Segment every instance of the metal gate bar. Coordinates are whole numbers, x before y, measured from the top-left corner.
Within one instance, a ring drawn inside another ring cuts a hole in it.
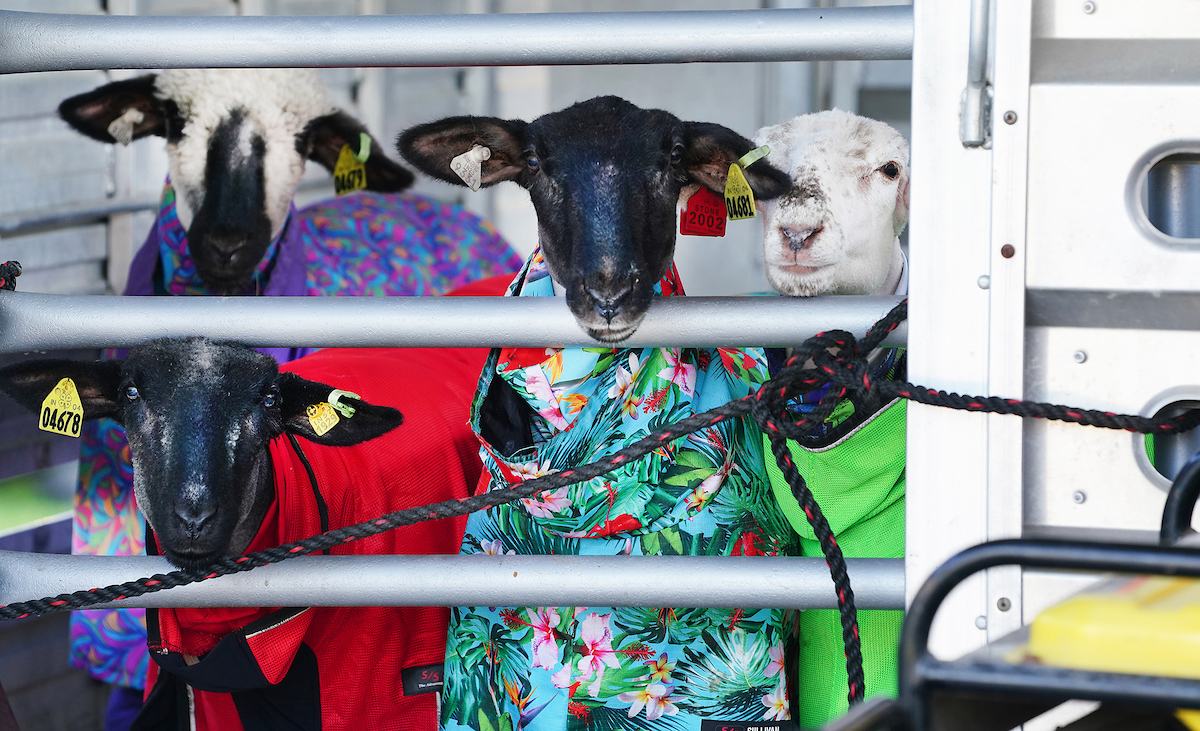
[[[836,594],[823,558],[778,557],[441,555],[437,556],[309,556],[111,604],[126,607],[337,606],[659,606],[677,607],[836,608]],[[0,551],[0,604],[68,593],[83,588],[121,583],[175,569],[162,557],[67,556]],[[859,609],[902,609],[904,605],[904,568],[902,559],[846,559]]]
[[[0,352],[132,346],[160,337],[200,336],[232,340],[259,347],[489,347],[598,346],[578,326],[561,298],[439,297],[150,297],[62,296],[2,291],[0,295]],[[643,324],[621,347],[666,346],[736,347],[748,345],[782,347],[797,345],[818,332],[836,327],[860,336],[903,298],[833,296],[807,299],[780,297],[689,297],[655,298]],[[892,346],[904,345],[907,332],[903,325],[884,342]]]
[[[541,65],[911,59],[914,31],[912,6],[773,10],[398,16],[307,16],[183,17],[49,14],[0,11],[0,73],[85,69],[308,66],[320,67]]]

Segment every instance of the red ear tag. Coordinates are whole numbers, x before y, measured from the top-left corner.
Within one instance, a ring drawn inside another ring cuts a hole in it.
[[[680,233],[689,235],[724,237],[727,214],[723,198],[702,185],[698,191],[689,198],[686,210],[680,216]]]

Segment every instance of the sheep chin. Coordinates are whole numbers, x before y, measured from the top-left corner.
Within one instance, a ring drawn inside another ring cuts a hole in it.
[[[624,326],[616,325],[608,325],[593,327],[580,323],[589,336],[600,342],[609,343],[619,343],[629,338],[638,328],[644,316],[638,318],[632,323]]]

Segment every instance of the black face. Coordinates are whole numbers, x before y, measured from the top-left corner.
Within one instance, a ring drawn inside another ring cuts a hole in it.
[[[563,287],[570,309],[583,329],[596,339],[609,342],[622,341],[635,331],[648,309],[654,285],[667,272],[673,257],[677,200],[685,184],[697,183],[721,193],[729,165],[752,148],[750,141],[719,125],[684,122],[665,111],[642,109],[618,97],[599,97],[528,122],[487,118],[455,117],[414,127],[401,135],[397,145],[405,159],[431,176],[462,185],[449,166],[450,160],[478,143],[491,149],[491,158],[482,164],[484,186],[511,179],[528,190],[538,216],[541,246],[553,279]],[[786,192],[791,182],[784,173],[761,161],[747,170],[747,177],[758,198],[769,199]]]
[[[200,338],[155,341],[132,350],[126,360],[93,362],[50,360],[24,362],[0,369],[0,389],[34,412],[64,376],[74,380],[84,408],[84,420],[110,416],[125,426],[130,446],[137,502],[155,533],[161,553],[177,566],[192,569],[206,566],[220,556],[241,554],[253,539],[275,494],[268,443],[286,431],[325,446],[347,446],[375,438],[400,425],[403,416],[396,409],[347,398],[357,411],[318,437],[307,418],[307,407],[326,401],[333,387],[279,371],[273,358],[235,343],[220,343]]]

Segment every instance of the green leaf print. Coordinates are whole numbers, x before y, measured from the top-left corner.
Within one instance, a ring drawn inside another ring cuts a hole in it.
[[[489,719],[481,708],[478,714],[479,731],[495,731],[495,727]]]
[[[663,715],[651,723],[646,720],[646,712],[644,708],[636,717],[630,718],[628,714],[628,708],[616,708],[579,703],[587,708],[586,719],[572,718],[568,727],[569,731],[643,731],[651,727],[656,731],[685,731],[687,724],[674,716]],[[581,715],[585,713],[582,709],[578,711]]]
[[[775,634],[768,625],[767,631],[748,632],[740,628],[731,632],[719,627],[702,633],[707,652],[700,652],[687,647],[677,669],[683,679],[680,689],[689,707],[700,713],[715,715],[745,713],[762,708],[761,697],[772,692],[779,682],[779,675],[767,679],[765,672],[769,659],[769,649],[774,643]]]

